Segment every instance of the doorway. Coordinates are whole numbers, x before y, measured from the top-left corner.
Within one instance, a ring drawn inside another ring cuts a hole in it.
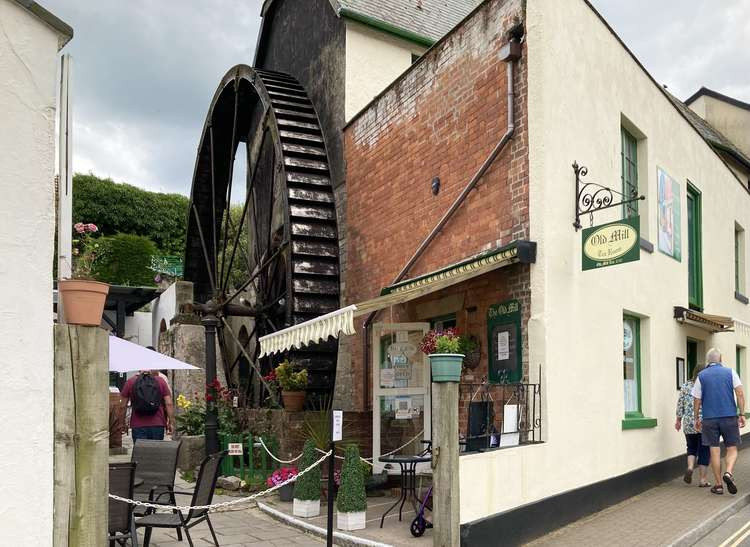
[[[687,369],[687,377],[688,379],[692,378],[695,369],[698,364],[699,346],[699,341],[692,339],[688,338],[687,341],[686,353]]]
[[[427,358],[419,349],[419,344],[430,327],[429,323],[398,323],[390,324],[380,323],[374,325],[372,333],[373,363],[373,457],[375,472],[379,472],[383,466],[378,461],[379,456],[394,451],[404,455],[420,454],[424,447],[421,440],[430,438],[431,423],[430,370]],[[430,464],[419,464],[417,470],[427,469]]]

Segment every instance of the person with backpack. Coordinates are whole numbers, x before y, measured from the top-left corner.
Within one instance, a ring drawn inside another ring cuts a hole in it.
[[[142,439],[163,440],[165,432],[170,434],[173,430],[174,418],[171,392],[166,382],[159,375],[158,371],[143,371],[127,380],[121,391],[121,396],[129,400],[131,405],[131,413],[130,426],[133,440]]]

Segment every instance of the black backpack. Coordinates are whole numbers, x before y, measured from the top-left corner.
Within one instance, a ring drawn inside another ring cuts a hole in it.
[[[149,374],[143,373],[136,380],[133,387],[132,406],[134,412],[141,415],[146,415],[150,416],[156,414],[162,402],[162,395],[157,378]]]

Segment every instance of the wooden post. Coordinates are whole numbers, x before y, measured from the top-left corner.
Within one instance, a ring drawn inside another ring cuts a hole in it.
[[[459,475],[458,414],[459,384],[455,382],[432,382],[433,403],[432,427],[433,439],[433,527],[433,546],[454,547],[460,545],[460,518]]]
[[[108,335],[102,328],[57,324],[55,328],[54,420],[55,424],[54,475],[54,547],[90,547],[106,545],[108,510],[108,420]]]

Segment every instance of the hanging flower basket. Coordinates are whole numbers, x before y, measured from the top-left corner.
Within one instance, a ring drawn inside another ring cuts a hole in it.
[[[459,382],[460,380],[464,354],[438,354],[427,355],[430,361],[433,382]]]
[[[58,288],[63,306],[65,322],[69,324],[92,326],[97,326],[101,324],[105,302],[109,289],[109,284],[91,280],[79,279],[67,279],[59,281]]]

